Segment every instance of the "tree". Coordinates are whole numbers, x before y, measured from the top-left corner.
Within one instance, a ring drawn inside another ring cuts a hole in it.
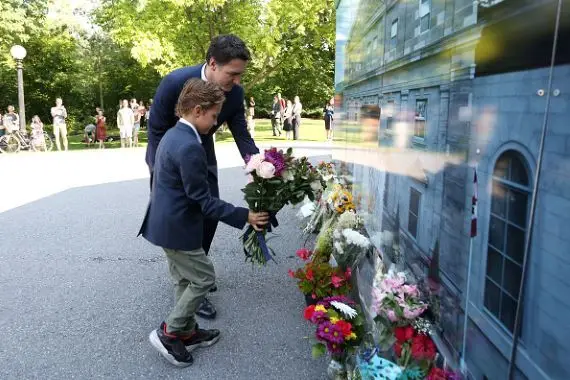
[[[136,2],[129,0],[105,0],[97,13],[97,21],[120,46],[131,48],[131,55],[144,66],[152,66],[163,75],[180,66],[195,64],[204,60],[209,40],[219,34],[235,33],[245,40],[254,56],[244,79],[244,87],[248,93],[262,94],[261,98],[270,104],[270,94],[277,90],[301,96],[306,107],[322,107],[325,101],[332,96],[334,75],[335,13],[333,0],[151,0]]]

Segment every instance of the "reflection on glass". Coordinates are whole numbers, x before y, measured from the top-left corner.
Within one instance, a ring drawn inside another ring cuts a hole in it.
[[[558,0],[530,1],[498,0],[398,0],[384,1],[362,0],[358,2],[339,1],[351,9],[351,22],[342,32],[343,65],[337,68],[336,88],[342,99],[343,121],[338,125],[345,132],[336,134],[338,158],[343,160],[356,185],[365,191],[382,191],[383,201],[375,203],[375,210],[363,204],[358,211],[376,214],[380,225],[371,227],[368,234],[382,236],[375,245],[386,262],[398,261],[399,268],[413,273],[418,283],[437,283],[437,292],[426,295],[434,310],[432,319],[437,325],[437,344],[449,365],[457,368],[463,358],[471,378],[505,379],[513,345],[517,354],[513,376],[522,379],[570,379],[570,367],[562,358],[570,353],[570,341],[557,332],[570,317],[570,302],[552,302],[566,299],[570,288],[570,236],[566,228],[570,223],[570,46],[570,0],[562,0],[557,46],[553,46]],[[530,237],[526,275],[522,278],[526,239]],[[513,334],[519,304],[519,326],[524,345]],[[540,152],[540,135],[547,130],[544,149]],[[553,52],[557,55],[551,72],[550,67]],[[467,338],[463,341],[464,321],[467,325]],[[534,216],[530,215],[533,202],[537,207]],[[336,16],[341,22],[349,12]],[[469,304],[468,317],[465,312],[466,297]],[[520,292],[521,281],[525,284],[524,292]],[[533,185],[540,172],[537,188]]]

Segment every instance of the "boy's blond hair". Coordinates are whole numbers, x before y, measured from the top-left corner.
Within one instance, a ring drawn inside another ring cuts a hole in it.
[[[225,100],[224,92],[215,84],[211,82],[206,82],[198,78],[192,78],[186,82],[179,96],[176,108],[176,115],[179,117],[190,113],[193,108],[199,105],[202,109],[207,110],[217,105],[222,104]]]

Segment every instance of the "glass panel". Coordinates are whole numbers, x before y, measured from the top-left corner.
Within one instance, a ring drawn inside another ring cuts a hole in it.
[[[513,155],[511,159],[510,176],[510,181],[514,182],[524,186],[528,186],[529,184],[527,171],[521,159],[520,155]]]
[[[508,330],[513,331],[514,327],[516,312],[516,300],[515,300],[506,294],[503,292],[501,302],[501,312],[500,319]]]
[[[522,264],[524,253],[524,246],[525,232],[519,228],[515,226],[508,224],[507,243],[507,255],[513,259],[516,263]]]
[[[487,263],[487,275],[497,283],[500,284],[502,283],[503,261],[503,256],[497,251],[490,246],[488,250]]]
[[[497,218],[492,216],[490,220],[491,220],[489,230],[489,242],[497,249],[502,250],[504,249],[505,227],[505,222],[504,222]]]
[[[529,208],[527,194],[511,188],[508,195],[509,205],[509,221],[516,224],[524,229],[526,227],[527,209]]]
[[[501,292],[499,288],[489,280],[487,278],[486,282],[484,302],[485,307],[493,314],[498,317],[500,312],[500,302]]]
[[[515,263],[508,259],[505,259],[504,280],[502,283],[505,290],[513,297],[517,298],[519,293],[522,270],[521,266]]]
[[[503,154],[498,160],[495,166],[493,175],[500,178],[507,179],[508,179],[509,173],[509,165],[510,159],[507,155]]]
[[[497,181],[493,181],[491,211],[498,216],[505,218],[506,216],[506,189],[501,183]]]
[[[411,188],[410,193],[410,210],[413,214],[418,215],[419,213],[419,207],[421,194],[416,190]]]
[[[341,31],[346,41],[337,44],[337,76],[340,67],[344,67],[335,88],[340,99],[339,114],[364,104],[378,104],[383,106],[380,142],[368,140],[362,131],[368,122],[362,116],[355,123],[355,111],[335,126],[335,147],[324,152],[341,153],[350,163],[346,173],[358,173],[360,165],[373,166],[378,178],[390,173],[390,207],[359,210],[380,220],[381,231],[366,231],[378,241],[378,251],[386,253],[385,267],[406,271],[420,284],[437,282],[437,295],[425,292],[430,304],[429,314],[439,343],[450,356],[448,363],[459,362],[462,354],[465,297],[480,313],[473,313],[469,324],[479,326],[467,330],[467,342],[485,342],[484,346],[466,350],[468,367],[478,378],[506,379],[509,359],[499,352],[513,327],[520,282],[525,238],[533,221],[533,246],[527,271],[522,313],[523,326],[519,346],[523,346],[533,363],[520,369],[515,377],[533,379],[532,367],[554,379],[570,379],[570,368],[561,355],[552,354],[552,346],[562,353],[570,353],[570,342],[559,333],[570,316],[570,307],[561,302],[568,296],[563,281],[570,276],[568,266],[563,264],[570,247],[570,184],[570,46],[570,7],[564,3],[556,65],[552,79],[552,88],[548,88],[557,1],[471,0],[437,1],[424,0],[392,1],[360,0],[354,23]],[[377,65],[374,70],[348,79],[348,65],[368,62],[365,53],[371,35],[378,36]],[[471,198],[474,192],[473,172],[476,166],[478,177],[477,233],[470,245]],[[548,98],[550,106],[546,139],[541,162],[539,151]],[[356,188],[364,188],[364,175],[353,174]],[[529,219],[533,196],[537,196],[535,221]],[[535,173],[540,173],[539,191],[535,194],[532,189]],[[421,190],[420,206],[410,191],[411,186]],[[457,48],[453,41],[473,41]],[[393,121],[389,121],[391,101],[394,105]],[[337,18],[343,19],[347,13],[337,11]],[[471,273],[467,271],[472,246]],[[469,293],[465,288],[468,280],[472,286]],[[339,0],[350,5],[358,2]]]

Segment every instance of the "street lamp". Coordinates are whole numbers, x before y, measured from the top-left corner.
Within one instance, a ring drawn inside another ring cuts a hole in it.
[[[18,103],[19,111],[20,127],[20,131],[25,132],[26,128],[25,113],[24,92],[23,83],[23,66],[22,62],[25,57],[27,53],[25,48],[19,45],[15,45],[9,50],[12,56],[16,62],[18,83]]]

